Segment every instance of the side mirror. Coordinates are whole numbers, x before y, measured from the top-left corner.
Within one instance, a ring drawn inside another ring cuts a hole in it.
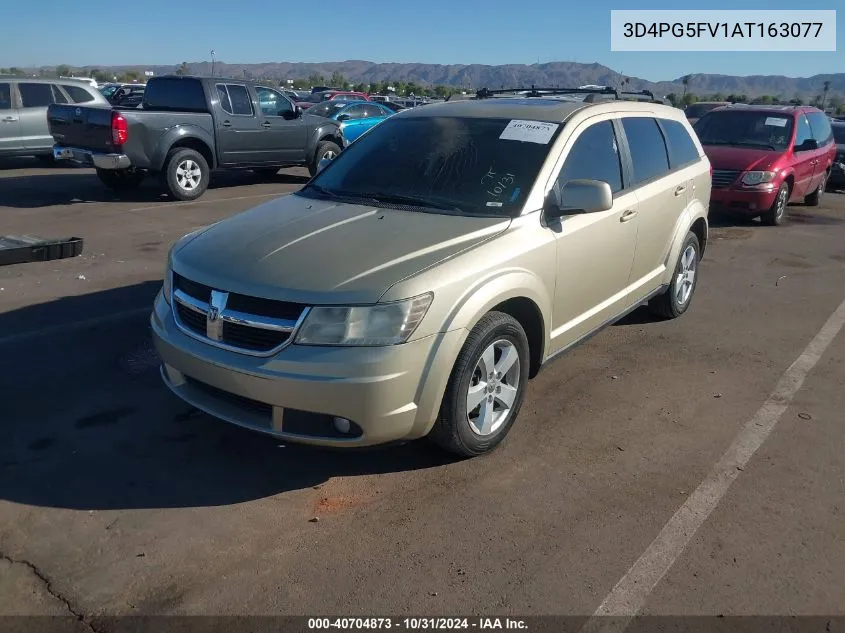
[[[340,122],[346,121],[350,119],[350,115],[346,113],[342,114],[337,117],[337,121]]]
[[[319,162],[317,168],[317,173],[319,173],[334,159],[328,158],[322,158]]]
[[[807,139],[799,145],[795,146],[795,151],[798,152],[810,151],[818,149],[818,142],[814,139]]]
[[[592,213],[610,210],[613,205],[613,196],[609,184],[602,181],[587,179],[572,179],[559,188],[555,187],[549,192],[543,209],[547,218],[556,218],[568,215],[584,213]]]
[[[298,105],[296,105],[294,109],[294,114],[295,112],[296,117],[301,117],[304,111],[302,107]]]

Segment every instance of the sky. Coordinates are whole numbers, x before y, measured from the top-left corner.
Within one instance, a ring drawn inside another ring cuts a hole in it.
[[[838,52],[768,53],[667,53],[610,51],[610,9],[710,9],[828,9],[845,8],[842,0],[772,0],[711,0],[691,6],[671,0],[475,0],[369,0],[357,4],[339,1],[203,0],[188,3],[170,0],[137,0],[115,4],[113,0],[86,0],[70,5],[54,0],[29,1],[1,0],[4,27],[0,45],[0,67],[55,65],[164,65],[209,60],[213,48],[217,62],[248,63],[285,61],[324,62],[357,59],[379,62],[458,64],[527,64],[555,61],[598,62],[626,75],[657,81],[674,79],[689,73],[801,75],[845,72],[845,9],[837,15]]]

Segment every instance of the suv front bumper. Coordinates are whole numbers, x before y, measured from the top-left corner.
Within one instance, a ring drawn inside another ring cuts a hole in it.
[[[164,382],[176,395],[195,407],[223,420],[257,431],[295,442],[327,446],[364,446],[420,437],[427,433],[436,418],[445,384],[465,332],[458,330],[389,347],[323,347],[290,345],[273,357],[265,358],[224,350],[187,336],[176,325],[171,308],[159,292],[151,319],[154,342],[163,363],[161,371]],[[345,433],[337,428],[335,417],[350,421],[350,431]]]

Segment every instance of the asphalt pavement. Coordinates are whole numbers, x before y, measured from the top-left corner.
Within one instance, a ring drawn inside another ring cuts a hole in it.
[[[223,175],[198,202],[170,202],[150,184],[120,197],[103,189],[91,170],[47,168],[22,160],[0,164],[0,233],[85,238],[84,254],[75,259],[0,267],[0,614],[76,614],[83,616],[138,614],[372,614],[589,615],[597,612],[681,615],[845,615],[845,332],[845,194],[826,194],[821,207],[789,206],[790,221],[783,227],[715,218],[695,298],[683,318],[659,322],[642,308],[547,367],[532,381],[520,418],[502,447],[486,457],[459,461],[422,442],[349,453],[296,447],[193,413],[160,385],[147,320],[169,247],[180,235],[302,186],[304,170],[284,170],[270,182],[247,173]]]

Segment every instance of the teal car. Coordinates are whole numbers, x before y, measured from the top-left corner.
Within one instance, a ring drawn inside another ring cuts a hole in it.
[[[392,115],[393,111],[376,102],[364,101],[326,101],[314,105],[307,110],[308,114],[328,118],[339,123],[344,141],[347,145],[355,140],[365,132]]]

